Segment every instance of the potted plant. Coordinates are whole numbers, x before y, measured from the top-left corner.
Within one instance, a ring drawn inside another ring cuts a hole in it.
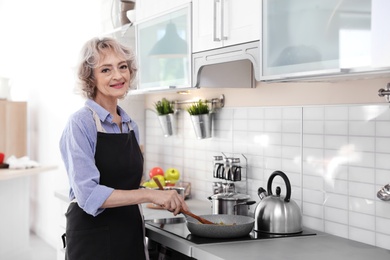
[[[174,133],[175,125],[174,111],[173,104],[170,102],[165,98],[161,100],[156,102],[155,104],[155,108],[158,115],[159,121],[163,131],[164,136],[166,137],[170,136]]]
[[[206,102],[203,102],[200,98],[200,100],[187,107],[187,111],[190,115],[191,119],[197,138],[200,139],[211,138],[212,119],[209,107]]]

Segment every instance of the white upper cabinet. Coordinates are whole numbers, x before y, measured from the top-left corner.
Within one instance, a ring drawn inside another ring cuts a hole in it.
[[[191,4],[186,4],[182,6],[168,11],[149,19],[145,19],[136,23],[136,50],[139,67],[138,78],[138,91],[150,91],[174,89],[191,87],[191,72],[192,68],[191,59]]]
[[[256,0],[193,0],[193,53],[227,46],[259,40],[260,39],[261,9],[261,0]]]
[[[191,2],[191,0],[159,0],[161,1],[155,0],[138,0],[140,1],[136,1],[136,19],[137,21],[145,19],[148,19],[165,12]]]
[[[386,0],[288,0],[264,0],[262,7],[262,42],[261,55],[262,61],[261,80],[276,80],[294,78],[305,78],[346,75],[358,75],[362,73],[385,72],[390,66],[390,38],[389,27],[390,19],[388,13],[390,1]]]

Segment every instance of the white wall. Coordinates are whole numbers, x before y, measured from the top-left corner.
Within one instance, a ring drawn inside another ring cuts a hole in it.
[[[177,116],[177,135],[164,138],[156,114],[150,110],[146,110],[146,143],[145,147],[146,171],[156,166],[166,169],[174,166],[181,172],[183,180],[191,182],[193,197],[205,201],[212,193],[212,182],[222,180],[213,178],[213,156],[225,154],[229,157],[239,157],[244,167],[243,153],[248,160],[248,167],[243,172],[248,181],[247,188],[245,181],[235,183],[241,193],[249,194],[252,200],[259,202],[256,190],[260,187],[267,189],[267,181],[273,171],[280,170],[287,174],[292,186],[292,197],[299,205],[303,213],[303,222],[304,226],[368,244],[390,249],[390,203],[378,199],[375,193],[389,181],[390,134],[388,130],[390,123],[390,110],[387,103],[374,105],[337,105],[228,107],[222,109],[215,114],[212,138],[200,140],[196,139],[189,115],[181,110]],[[286,196],[285,184],[276,177],[273,183],[278,183],[282,190],[282,195]],[[252,213],[256,206],[251,206]]]
[[[57,232],[59,210],[54,195],[55,190],[68,188],[68,182],[58,148],[59,139],[68,116],[82,105],[84,101],[73,93],[75,78],[74,70],[81,46],[87,39],[101,34],[112,29],[111,14],[111,7],[114,0],[71,0],[65,1],[37,0],[33,1],[25,0],[0,0],[0,77],[12,78],[11,100],[20,100],[28,102],[28,156],[42,164],[57,165],[58,169],[31,179],[31,229],[53,246],[58,242],[60,236]]]

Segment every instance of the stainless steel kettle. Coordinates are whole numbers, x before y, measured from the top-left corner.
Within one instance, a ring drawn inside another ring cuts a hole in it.
[[[291,195],[291,187],[290,182],[286,174],[280,171],[276,171],[271,174],[268,180],[267,186],[268,194],[263,188],[259,187],[258,193],[260,201],[255,210],[255,222],[254,231],[276,234],[290,234],[302,232],[302,218],[301,211],[297,203],[290,199]],[[283,177],[287,190],[285,198],[280,196],[281,190],[279,186],[276,189],[276,195],[272,195],[272,181],[277,176]]]

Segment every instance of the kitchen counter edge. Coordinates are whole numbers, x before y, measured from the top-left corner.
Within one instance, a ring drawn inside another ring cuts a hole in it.
[[[390,259],[390,251],[385,249],[318,231],[316,236],[281,238],[241,241],[198,245],[163,231],[150,225],[146,225],[146,233],[149,238],[170,248],[193,258],[204,260],[215,260],[219,259],[224,260],[245,258],[247,260],[261,259],[279,259],[300,260],[305,259],[328,260],[343,260]],[[191,199],[186,202],[193,212],[200,214],[210,214],[211,210],[210,202]],[[143,204],[145,219],[166,218],[173,217],[172,213],[162,210],[149,209]]]

